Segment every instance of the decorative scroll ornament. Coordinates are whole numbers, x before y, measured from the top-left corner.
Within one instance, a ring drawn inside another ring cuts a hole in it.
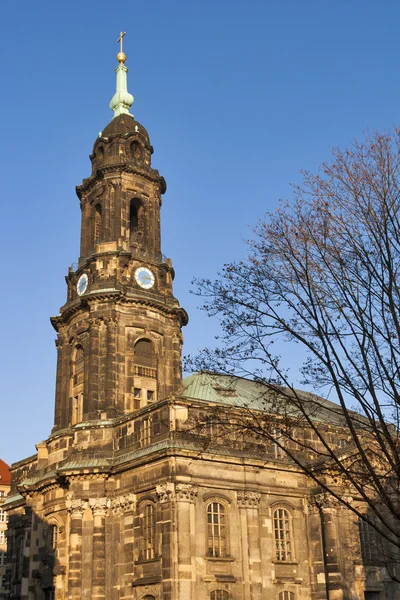
[[[162,503],[170,501],[174,499],[175,488],[174,483],[170,482],[166,482],[156,486],[156,493],[159,499],[160,503]]]
[[[254,508],[258,509],[260,504],[261,494],[257,492],[251,491],[247,491],[243,490],[237,492],[237,496],[238,506],[241,508]]]
[[[180,501],[195,502],[198,494],[198,487],[190,484],[177,484],[175,488],[176,495],[176,499]]]
[[[107,498],[103,497],[101,498],[93,498],[89,499],[89,505],[92,510],[93,514],[93,515],[97,515],[104,516],[110,504],[110,502]]]
[[[81,499],[72,499],[71,497],[66,500],[66,506],[67,510],[71,513],[71,518],[82,518],[84,512],[88,505],[88,502]]]
[[[132,493],[127,494],[113,498],[111,501],[111,508],[113,513],[119,514],[134,511],[136,507],[136,495]]]

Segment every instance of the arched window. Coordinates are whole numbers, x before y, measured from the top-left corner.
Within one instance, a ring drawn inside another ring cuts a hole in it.
[[[283,591],[279,593],[279,600],[295,600],[295,595],[293,592],[287,591]]]
[[[150,503],[146,503],[143,507],[143,511],[141,515],[142,545],[142,556],[144,560],[152,560],[155,556],[155,509],[154,504]]]
[[[82,346],[79,343],[74,350],[73,370],[72,377],[72,387],[71,394],[72,398],[71,415],[71,425],[75,424],[81,421],[83,413],[83,397],[84,375],[84,351]]]
[[[279,508],[274,511],[273,517],[276,554],[276,560],[281,561],[292,561],[293,559],[291,524],[291,520],[289,512],[285,509]]]
[[[217,590],[213,590],[210,595],[210,600],[229,600],[230,596],[229,594],[226,590],[218,589]]]
[[[150,340],[142,339],[135,344],[134,351],[135,375],[147,378],[156,378],[157,374],[156,369],[156,357],[153,344]]]
[[[94,217],[94,243],[98,242],[101,238],[102,232],[102,208],[101,204],[96,204],[95,208]]]
[[[139,199],[135,198],[130,201],[129,220],[129,236],[131,241],[138,241],[139,237],[139,233],[143,230],[143,207]]]
[[[56,551],[58,543],[58,536],[59,532],[58,527],[55,523],[50,525],[49,534],[49,548],[54,552]]]
[[[207,555],[214,557],[225,557],[227,554],[227,542],[226,513],[225,508],[221,503],[215,502],[211,502],[207,507],[207,523],[208,527],[207,536]]]
[[[141,160],[142,156],[142,149],[140,143],[136,141],[133,141],[130,146],[131,155],[132,155],[134,159],[139,160]]]

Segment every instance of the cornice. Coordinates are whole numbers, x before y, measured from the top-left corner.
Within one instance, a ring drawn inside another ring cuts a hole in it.
[[[160,187],[160,193],[163,194],[166,192],[166,182],[163,176],[160,175],[158,170],[150,168],[148,171],[128,164],[125,162],[117,164],[104,166],[84,180],[80,186],[76,186],[76,193],[81,200],[83,193],[89,191],[95,184],[104,179],[104,174],[114,172],[120,175],[123,173],[128,173],[140,176],[149,181],[158,183]]]
[[[105,291],[99,290],[93,290],[90,294],[75,300],[69,305],[65,305],[60,314],[55,317],[51,317],[50,320],[55,330],[58,331],[58,327],[69,323],[72,317],[86,306],[90,309],[93,300],[115,300],[124,305],[143,306],[150,307],[156,309],[167,316],[177,316],[181,326],[187,325],[189,318],[187,312],[181,306],[169,306],[155,299],[147,298],[141,298],[137,296],[134,298],[129,298],[123,294],[120,290]]]

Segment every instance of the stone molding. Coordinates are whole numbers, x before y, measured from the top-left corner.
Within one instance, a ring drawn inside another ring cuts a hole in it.
[[[252,491],[247,491],[243,490],[237,492],[237,500],[239,508],[252,508],[258,509],[260,504],[261,497],[261,493],[256,492]]]

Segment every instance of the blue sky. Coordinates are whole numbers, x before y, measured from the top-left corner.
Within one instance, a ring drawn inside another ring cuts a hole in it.
[[[190,314],[190,324],[184,331],[187,354],[211,342],[217,326],[196,309],[200,301],[189,293],[193,276],[214,277],[223,264],[246,253],[244,240],[251,237],[251,226],[268,210],[274,210],[280,197],[290,197],[290,184],[300,181],[300,168],[313,170],[330,155],[330,146],[345,146],[368,128],[383,130],[398,122],[400,106],[398,23],[400,19],[400,3],[389,0],[303,1],[206,0],[196,3],[181,0],[113,3],[97,0],[58,2],[21,0],[0,5],[0,49],[3,83],[0,98],[2,141],[0,146],[2,218],[0,222],[0,238],[3,274],[0,312],[2,320],[0,399],[0,457],[9,463],[34,453],[34,445],[49,435],[53,422],[56,350],[49,316],[57,314],[66,297],[65,274],[79,254],[80,210],[74,189],[90,172],[89,154],[97,135],[113,116],[107,105],[114,92],[118,31],[125,30],[129,90],[136,98],[131,112],[148,129],[154,149],[153,164],[168,181],[162,212],[163,252],[172,258],[176,273],[175,294]]]

